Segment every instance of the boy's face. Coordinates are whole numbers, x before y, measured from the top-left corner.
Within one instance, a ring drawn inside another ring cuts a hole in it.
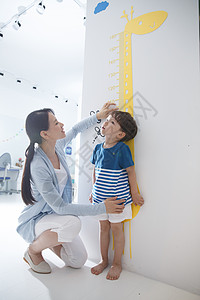
[[[110,115],[109,115],[107,119],[102,125],[101,129],[101,133],[105,136],[108,137],[108,136],[113,138],[120,139],[118,140],[122,139],[125,134],[124,133],[121,129],[120,125],[119,124],[115,119],[115,118]]]

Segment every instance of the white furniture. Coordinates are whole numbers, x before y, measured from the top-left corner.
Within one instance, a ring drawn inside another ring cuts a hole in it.
[[[17,188],[17,182],[19,175],[19,173],[21,169],[18,167],[11,167],[11,157],[9,153],[4,153],[4,154],[0,156],[0,194],[5,193],[7,193],[12,194],[13,192],[18,193],[19,191]]]

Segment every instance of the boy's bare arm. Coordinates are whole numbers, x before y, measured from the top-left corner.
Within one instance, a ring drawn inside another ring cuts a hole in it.
[[[95,166],[93,167],[92,178],[92,183],[94,186],[95,180],[96,182],[95,171]],[[89,196],[89,200],[92,204],[92,192]]]
[[[96,180],[95,173],[95,165],[93,168],[92,180],[93,186]]]
[[[140,195],[138,191],[136,178],[135,167],[133,166],[131,166],[126,169],[126,170],[128,174],[129,183],[130,187],[131,194],[134,205],[137,205],[142,206],[144,204],[144,200],[142,196]]]

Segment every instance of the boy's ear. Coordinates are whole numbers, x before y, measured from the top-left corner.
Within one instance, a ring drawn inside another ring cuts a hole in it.
[[[118,135],[120,139],[120,140],[124,138],[126,136],[125,132],[121,131],[120,132]]]

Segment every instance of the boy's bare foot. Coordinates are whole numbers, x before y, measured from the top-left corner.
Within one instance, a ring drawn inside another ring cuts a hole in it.
[[[108,263],[104,261],[101,262],[101,263],[92,268],[91,269],[91,273],[97,275],[98,275],[103,272],[103,271],[108,265]]]
[[[112,265],[108,273],[106,278],[109,280],[117,280],[120,276],[120,272],[121,274],[122,269],[121,265],[113,264],[115,265]]]

